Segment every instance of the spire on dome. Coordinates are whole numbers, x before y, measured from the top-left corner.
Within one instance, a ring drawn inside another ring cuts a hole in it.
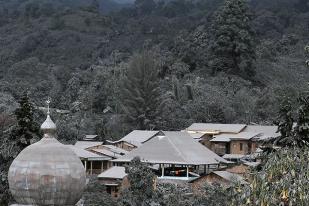
[[[50,104],[51,100],[49,96],[47,102],[46,100],[48,110],[47,111],[47,117],[46,119],[41,126],[41,130],[44,132],[44,136],[46,134],[52,134],[56,133],[56,129],[57,129],[55,124],[52,120],[50,116]]]

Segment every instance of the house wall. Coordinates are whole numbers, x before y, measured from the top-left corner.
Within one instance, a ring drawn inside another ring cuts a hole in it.
[[[100,184],[118,184],[118,186],[106,186],[106,191],[111,194],[112,197],[114,198],[118,198],[121,194],[122,191],[130,187],[130,184],[127,176],[122,179],[102,178],[99,179]],[[154,181],[154,185],[153,186],[155,190],[156,188],[157,179],[155,177]]]
[[[231,141],[230,146],[230,154],[237,154],[246,155],[251,153],[252,149],[252,143],[251,141],[239,140],[233,140],[235,141]],[[249,144],[251,144],[251,150],[249,145]]]
[[[127,151],[131,151],[136,148],[135,146],[128,144],[127,143],[122,141],[122,142],[115,143],[114,146],[121,148]]]
[[[213,137],[209,135],[205,134],[206,135],[202,136],[201,140],[199,142],[205,146],[209,149],[211,149],[212,145],[210,141]]]
[[[212,151],[219,155],[223,155],[222,156],[226,154],[227,152],[227,148],[229,145],[229,143],[219,142],[214,142],[216,143],[212,143],[211,148]]]

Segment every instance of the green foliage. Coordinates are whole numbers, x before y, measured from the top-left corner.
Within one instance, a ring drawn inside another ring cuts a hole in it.
[[[135,157],[131,162],[129,166],[126,168],[126,172],[128,175],[129,184],[130,184],[129,188],[125,190],[122,192],[121,203],[125,206],[145,206],[149,205],[153,198],[155,194],[154,190],[154,186],[155,176],[150,169],[145,163],[142,163],[139,157]]]
[[[205,185],[201,192],[201,194],[197,195],[193,205],[196,206],[228,206],[226,205],[235,206],[241,206],[237,204],[239,203],[238,199],[237,194],[240,191],[237,191],[238,187],[235,182],[235,185],[232,185],[232,187],[226,187],[222,185],[218,184],[211,184],[213,185],[207,184]]]
[[[117,206],[118,204],[112,199],[111,195],[106,192],[106,190],[105,186],[100,183],[97,178],[97,177],[93,178],[90,178],[89,182],[87,185],[87,187],[84,192],[82,197],[84,206]]]
[[[300,95],[296,102],[298,106],[297,111],[295,115],[293,115],[291,103],[289,99],[285,100],[281,106],[280,113],[277,121],[278,129],[281,135],[277,138],[269,141],[275,143],[273,144],[283,147],[294,147],[296,146],[301,148],[305,146],[309,147],[309,92],[307,91]]]
[[[17,142],[17,144],[20,148],[21,150],[34,142],[38,140],[38,137],[40,133],[39,131],[39,127],[35,121],[34,120],[34,108],[29,98],[27,93],[24,93],[24,94],[19,101],[20,107],[16,109],[15,113],[17,121],[17,125],[16,126],[13,130],[11,135],[11,139]]]
[[[24,93],[19,102],[20,106],[15,111],[16,121],[16,125],[11,126],[10,128],[3,132],[0,142],[0,184],[0,205],[7,205],[12,199],[12,198],[9,192],[7,175],[8,173],[9,167],[14,158],[26,147],[38,140],[39,134],[39,129],[38,125],[34,122],[34,108],[29,98],[27,93]]]
[[[308,173],[308,166],[307,161],[309,157],[308,149],[292,148],[285,148],[270,155],[261,172],[255,172],[252,178],[252,184],[242,189],[248,193],[239,193],[238,196],[242,198],[242,203],[238,206],[251,205],[249,206],[261,205],[265,206],[267,205],[271,206],[280,205],[295,205],[304,206],[308,204],[309,198],[309,191],[308,182],[309,178]]]
[[[214,73],[220,71],[229,72],[247,78],[252,78],[255,73],[254,69],[255,53],[255,38],[253,29],[251,25],[251,18],[246,0],[226,0],[223,7],[220,10],[216,16],[213,23],[213,41],[211,47],[211,67]]]
[[[122,101],[123,109],[127,117],[132,124],[135,124],[136,129],[152,129],[156,128],[156,122],[160,117],[164,103],[161,97],[158,78],[158,66],[154,59],[154,57],[151,53],[147,52],[143,52],[142,54],[134,57],[129,66],[127,75],[123,82],[122,91]]]

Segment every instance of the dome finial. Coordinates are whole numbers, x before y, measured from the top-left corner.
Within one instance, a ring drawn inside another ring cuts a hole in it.
[[[56,126],[54,122],[52,120],[50,116],[50,107],[51,99],[49,96],[46,102],[47,104],[47,117],[43,124],[41,125],[41,129],[44,133],[44,137],[46,137],[46,134],[52,134],[52,135],[56,133]]]
[[[50,107],[51,99],[49,96],[46,102],[48,107],[46,108],[48,108],[47,113],[48,116],[50,113]]]

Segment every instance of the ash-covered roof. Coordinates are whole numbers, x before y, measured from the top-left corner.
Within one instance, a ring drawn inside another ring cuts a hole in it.
[[[99,142],[87,141],[77,141],[75,144],[76,147],[83,149],[87,149],[89,148],[98,146],[103,144],[103,142]]]
[[[209,141],[214,142],[229,142],[233,140],[249,140],[258,136],[259,134],[260,133],[248,132],[241,132],[237,134],[223,134],[215,135],[213,139]]]
[[[247,132],[255,132],[261,134],[258,137],[259,140],[263,140],[273,138],[280,136],[280,133],[277,133],[278,127],[276,126],[271,126],[253,125],[247,125],[245,129],[242,131]]]
[[[137,147],[141,146],[141,145],[149,140],[159,133],[159,131],[155,131],[141,130],[134,130],[127,135],[121,139],[117,141],[113,142],[115,143],[125,141],[123,142],[127,142]]]
[[[188,133],[184,132],[164,132],[165,136],[157,136],[145,143],[140,147],[132,151],[129,154],[112,161],[117,162],[127,162],[131,161],[135,157],[140,157],[142,162],[157,163],[173,164],[196,165],[217,164],[221,162],[223,163],[227,163],[227,161],[193,139]]]
[[[242,131],[246,126],[245,124],[222,124],[204,123],[193,123],[189,128],[188,126],[187,131],[193,131],[209,133],[217,133],[215,134],[224,133],[238,133]]]
[[[247,183],[242,176],[232,173],[225,171],[213,171],[215,172],[211,172],[226,180],[230,182],[240,182],[242,184],[247,184]]]
[[[99,179],[122,179],[126,176],[128,175],[125,172],[125,167],[113,166],[115,167],[112,167],[105,171],[99,175],[98,176]]]
[[[73,145],[66,145],[71,149],[72,149],[77,156],[81,159],[89,160],[94,161],[99,160],[97,161],[107,160],[111,160],[111,158],[107,156],[103,155],[99,155],[92,152],[87,151],[87,150],[77,147]]]

